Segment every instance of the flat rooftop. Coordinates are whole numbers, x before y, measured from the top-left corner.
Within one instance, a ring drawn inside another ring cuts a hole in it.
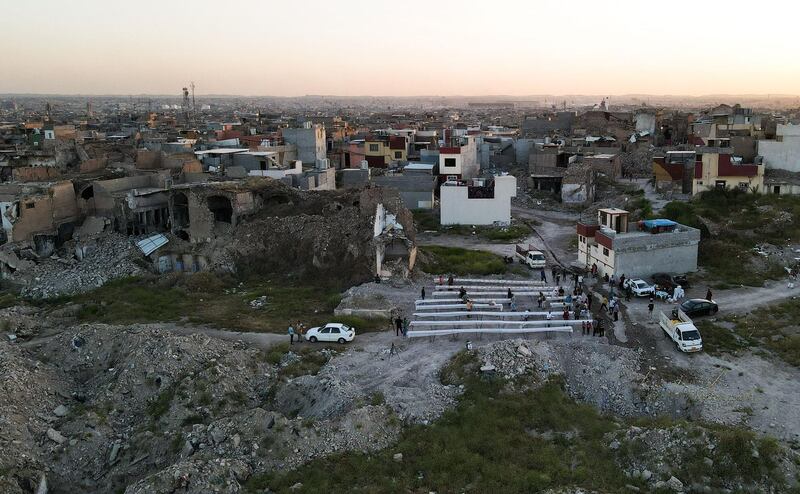
[[[207,155],[205,154],[216,155],[233,154],[247,152],[250,150],[247,148],[217,148],[215,149],[197,151],[193,152],[197,155]]]

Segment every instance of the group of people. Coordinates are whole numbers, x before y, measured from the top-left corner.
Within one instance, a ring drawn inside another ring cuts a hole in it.
[[[605,329],[604,324],[602,319],[595,320],[585,321],[582,324],[582,335],[588,335],[604,337],[605,335]]]
[[[302,342],[307,328],[301,321],[297,321],[295,325],[290,324],[287,330],[287,333],[290,337],[290,344],[293,344],[295,339],[296,339],[298,343]]]
[[[396,336],[406,336],[410,325],[410,321],[407,317],[403,317],[399,314],[393,314],[390,318],[390,329],[393,327],[395,330]]]

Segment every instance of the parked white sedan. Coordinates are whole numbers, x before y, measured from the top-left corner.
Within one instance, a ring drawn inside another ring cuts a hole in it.
[[[640,279],[629,279],[625,281],[625,288],[630,287],[632,292],[635,296],[640,297],[651,296],[655,294],[655,287]]]
[[[334,342],[343,343],[352,341],[355,336],[355,328],[353,328],[341,323],[329,323],[324,326],[311,328],[306,332],[305,337],[309,342]]]

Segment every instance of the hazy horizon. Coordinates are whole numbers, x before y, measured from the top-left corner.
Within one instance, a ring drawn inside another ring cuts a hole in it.
[[[669,9],[656,10],[639,2],[627,0],[608,6],[584,0],[567,2],[506,0],[482,7],[446,0],[436,4],[410,0],[400,5],[359,0],[326,1],[310,0],[278,4],[245,0],[222,3],[198,0],[189,4],[143,0],[133,6],[89,0],[74,3],[43,0],[5,4],[0,22],[0,40],[14,48],[5,52],[0,89],[1,94],[109,96],[122,95],[173,95],[194,80],[198,95],[269,97],[466,97],[587,96],[796,96],[800,86],[800,64],[795,61],[794,21],[800,13],[800,4],[774,1],[754,10],[750,2],[672,2]]]

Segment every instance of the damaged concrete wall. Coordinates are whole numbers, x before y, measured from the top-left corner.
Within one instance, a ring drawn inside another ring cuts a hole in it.
[[[12,180],[20,182],[44,182],[58,179],[61,175],[61,174],[58,168],[46,166],[29,166],[25,167],[20,167],[12,168]]]
[[[359,283],[372,279],[376,270],[376,251],[381,244],[396,256],[396,246],[390,246],[394,242],[403,242],[407,258],[388,260],[383,263],[383,269],[401,275],[406,274],[414,266],[410,261],[416,257],[414,224],[411,212],[404,207],[397,191],[375,187],[332,191],[302,192],[272,179],[254,179],[260,182],[250,182],[259,210],[253,214],[239,219],[230,236],[216,238],[201,247],[212,265],[218,265],[220,260],[233,259],[233,270],[254,275],[287,276],[303,279],[328,280],[333,284],[348,284]],[[383,232],[375,237],[374,226],[378,204],[382,204],[387,212],[394,215],[398,224],[402,225],[402,235],[384,236]]]
[[[108,163],[108,158],[104,156],[104,157],[89,159],[81,163],[79,169],[80,173],[87,173],[100,170],[105,169]]]
[[[8,240],[15,242],[32,240],[35,234],[56,234],[59,227],[63,224],[77,221],[80,213],[78,207],[73,186],[69,180],[52,185],[46,192],[21,197],[14,207],[6,207],[4,213],[4,227],[7,223],[11,228],[9,233],[7,229]]]
[[[149,170],[161,168],[162,167],[161,160],[161,153],[158,151],[151,151],[144,149],[137,150],[136,163],[136,168]]]
[[[159,187],[164,187],[166,176],[161,174],[148,174],[94,182],[94,203],[96,214],[110,218],[113,218],[117,200],[115,196],[124,191],[137,188]]]

